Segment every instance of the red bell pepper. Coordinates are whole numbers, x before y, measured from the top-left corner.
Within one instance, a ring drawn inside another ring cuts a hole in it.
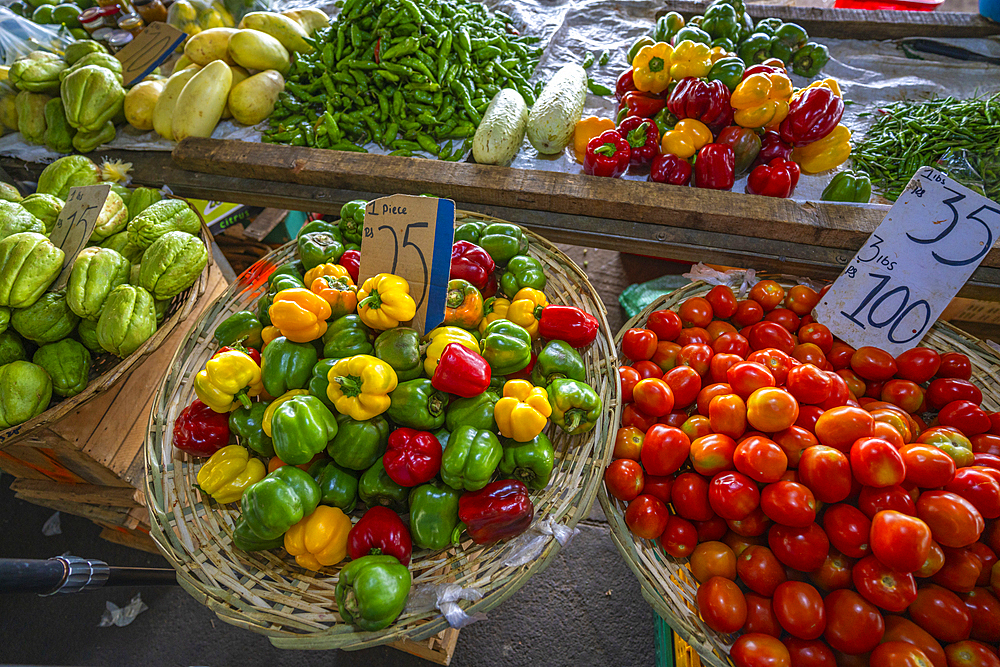
[[[638,91],[630,91],[623,96],[618,105],[618,110],[627,109],[628,111],[627,116],[639,116],[645,118],[652,118],[661,110],[666,107],[667,102],[665,98],[655,96],[649,93]]]
[[[175,420],[173,430],[173,444],[175,448],[195,456],[210,456],[230,443],[229,412],[218,413],[196,398],[190,405],[185,408]]]
[[[464,279],[473,285],[482,292],[488,287],[490,278],[495,270],[495,263],[491,256],[482,248],[470,242],[463,240],[458,240],[452,247],[450,275],[451,279]]]
[[[631,148],[627,140],[616,130],[607,130],[588,143],[583,164],[584,172],[590,175],[608,177],[620,177],[628,168],[631,157]]]
[[[383,456],[383,465],[388,476],[399,485],[405,487],[413,487],[429,481],[437,475],[441,467],[442,449],[440,443],[432,433],[401,426],[390,433],[386,452]]]
[[[688,161],[670,153],[665,153],[657,156],[652,163],[649,180],[654,182],[678,185],[689,185],[692,173],[692,166]]]
[[[487,544],[516,536],[524,532],[530,526],[534,512],[533,505],[524,484],[518,480],[506,479],[494,481],[479,491],[465,493],[460,497],[458,514],[460,521],[464,522],[471,539],[478,544]]]
[[[547,305],[536,309],[535,316],[539,323],[539,335],[543,338],[550,340],[557,339],[568,343],[575,348],[582,348],[592,343],[596,338],[599,327],[599,322],[596,317],[576,307],[557,305]]]
[[[677,85],[669,97],[667,106],[671,113],[679,119],[692,118],[712,127],[725,127],[733,122],[733,110],[730,104],[730,90],[719,80],[708,81],[692,77],[684,77]]]
[[[616,100],[621,101],[625,94],[632,91],[636,91],[637,89],[634,83],[633,74],[633,69],[629,68],[617,78],[615,96]]]
[[[348,533],[347,554],[353,560],[369,555],[390,555],[396,557],[404,566],[409,564],[412,552],[412,543],[408,528],[397,513],[385,506],[374,506],[367,511]]]
[[[344,252],[338,263],[346,268],[352,279],[356,284],[358,281],[359,270],[360,264],[360,251],[352,249],[349,249]]]
[[[437,367],[432,377],[432,385],[435,389],[463,397],[476,397],[488,388],[491,378],[491,370],[487,361],[477,353],[458,343],[449,343],[443,350]]]
[[[830,89],[823,87],[808,88],[793,99],[789,106],[789,112],[779,129],[781,139],[793,147],[801,147],[819,140],[830,134],[840,122],[845,108],[844,101]]]
[[[748,171],[761,150],[761,139],[754,130],[737,126],[731,126],[722,130],[716,138],[716,143],[727,144],[734,150],[735,173],[739,175]]]
[[[617,130],[628,142],[630,147],[630,165],[649,165],[659,153],[660,138],[658,128],[653,120],[636,116],[629,116],[620,123]]]
[[[770,131],[766,131],[761,138],[761,149],[753,163],[752,167],[769,164],[775,158],[789,159],[792,149],[790,145],[784,142],[778,132]]]
[[[753,74],[761,73],[766,74],[783,74],[787,76],[787,71],[785,67],[785,63],[779,59],[775,58],[771,58],[761,63],[752,65],[746,68],[741,79],[745,79]]]
[[[757,167],[749,174],[746,187],[746,193],[782,198],[786,198],[791,195],[798,181],[800,173],[799,166],[794,162],[780,158],[776,158],[767,165],[761,165]]]
[[[239,347],[227,346],[221,347],[213,356],[213,358],[226,351],[239,351],[244,353],[251,357],[259,367],[261,364],[261,354],[257,349],[240,345]]]
[[[704,146],[698,151],[694,167],[695,175],[694,185],[697,187],[721,190],[730,190],[735,182],[735,159],[733,149],[727,144],[711,143]]]

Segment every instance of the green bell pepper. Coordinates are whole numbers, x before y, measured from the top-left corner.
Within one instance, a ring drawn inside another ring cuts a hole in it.
[[[540,490],[546,487],[550,479],[554,465],[554,448],[549,438],[543,432],[531,440],[523,443],[508,439],[502,439],[503,451],[503,457],[499,465],[499,471],[504,477],[517,479],[524,483],[529,489]]]
[[[262,380],[264,388],[271,396],[278,397],[292,389],[302,389],[308,386],[312,369],[318,361],[318,354],[315,347],[308,343],[295,343],[280,335],[265,347],[262,354]]]
[[[15,331],[9,330],[0,333],[0,367],[18,360],[26,361],[28,358],[22,339]]]
[[[328,328],[322,339],[323,340],[323,357],[338,359],[363,354],[371,355],[375,351],[371,342],[371,331],[356,314],[347,314],[328,324]]]
[[[602,400],[592,387],[580,381],[571,379],[556,379],[548,386],[547,390],[552,411],[551,419],[567,433],[573,435],[584,433],[594,428],[602,410]]]
[[[351,623],[365,631],[377,631],[390,626],[405,608],[411,585],[410,571],[394,557],[389,555],[368,555],[348,563],[340,572],[335,594],[339,612],[346,622]]]
[[[867,173],[860,171],[846,170],[836,174],[821,194],[821,201],[827,201],[857,203],[868,203],[871,197],[871,180]]]
[[[333,237],[338,238],[344,236],[339,228],[337,223],[322,219],[307,222],[298,232],[296,236],[296,240],[309,233],[320,232],[325,233],[336,232]]]
[[[18,360],[0,367],[0,429],[6,429],[29,420],[45,411],[49,405],[53,389],[52,381],[45,369],[34,363]]]
[[[525,255],[519,255],[510,260],[507,267],[501,278],[501,287],[504,294],[511,300],[519,290],[525,287],[529,287],[539,290],[544,290],[546,283],[546,277],[541,263],[535,258]]]
[[[264,294],[258,299],[257,306],[257,317],[263,327],[271,325],[271,322],[269,314],[269,309],[272,304],[273,299],[273,295],[268,292]]]
[[[217,326],[213,334],[216,341],[220,346],[230,346],[237,343],[259,349],[262,343],[261,334],[263,326],[255,314],[249,311],[239,311],[229,317]]]
[[[335,235],[334,231],[326,232],[312,232],[302,235],[297,242],[299,255],[304,266],[307,270],[324,263],[337,262],[345,250],[342,237],[338,229]]]
[[[453,238],[455,242],[464,240],[474,244],[479,245],[482,233],[486,226],[486,223],[475,221],[470,221],[459,225],[455,230]]]
[[[331,368],[336,364],[339,359],[328,358],[326,359],[320,359],[313,367],[308,386],[309,393],[318,398],[331,410],[335,412],[335,407],[328,394],[327,390],[329,383],[328,375]]]
[[[242,514],[237,524],[234,543],[237,547],[246,550],[258,550],[260,544],[268,544],[280,537],[292,526],[313,512],[319,503],[321,496],[319,486],[308,473],[292,465],[286,465],[269,474],[263,479],[247,487],[241,499]]]
[[[295,396],[279,404],[272,415],[271,430],[275,453],[281,460],[291,465],[307,464],[315,455],[324,450],[337,433],[338,423],[334,415],[317,397],[307,394]]]
[[[406,327],[398,327],[383,332],[374,340],[374,355],[391,366],[396,373],[398,382],[404,382],[418,378],[424,373],[420,349],[420,334],[417,330]]]
[[[375,462],[381,459],[386,450],[390,427],[386,419],[380,415],[364,421],[358,421],[346,415],[337,414],[339,429],[337,434],[327,447],[327,452],[339,466],[358,471],[365,471],[372,467]]]
[[[626,54],[627,60],[630,66],[635,57],[642,48],[646,46],[651,46],[656,43],[652,36],[645,35],[636,39],[629,48]]]
[[[432,433],[441,445],[443,451],[446,447],[451,435],[450,431],[446,428],[440,428],[432,431]]]
[[[716,38],[708,45],[713,48],[720,47],[727,52],[735,52],[736,48],[736,44],[731,40],[727,38]]]
[[[340,220],[338,226],[343,236],[346,241],[355,244],[360,244],[361,242],[364,225],[365,210],[367,206],[367,202],[363,200],[354,200],[342,205],[340,212]]]
[[[79,342],[69,338],[65,338],[59,341],[44,345],[37,350],[33,356],[32,362],[44,368],[51,378],[54,393],[62,397],[72,397],[80,393],[86,388],[91,365],[91,353]]]
[[[665,133],[674,129],[678,121],[678,119],[671,113],[667,107],[663,107],[653,118],[661,136]]]
[[[409,489],[398,484],[390,478],[385,470],[382,459],[380,456],[372,466],[362,474],[359,484],[359,497],[369,508],[378,505],[386,506],[401,514],[406,512]]]
[[[784,44],[790,49],[794,51],[804,46],[808,40],[808,35],[805,29],[799,25],[794,23],[784,23],[774,31],[774,37]]]
[[[494,406],[500,398],[500,393],[488,390],[474,397],[456,399],[448,406],[445,421],[446,430],[453,432],[463,425],[469,425],[481,430],[488,430],[498,434],[499,430],[494,417]]]
[[[727,39],[734,43],[738,40],[740,32],[740,20],[736,10],[731,4],[717,3],[706,9],[702,23],[701,29],[708,33],[713,39]]]
[[[712,39],[711,35],[701,28],[693,24],[693,19],[673,36],[673,44],[676,45],[682,41],[687,40],[708,45],[711,43]]]
[[[272,297],[279,292],[287,289],[300,288],[308,288],[304,284],[302,278],[295,274],[285,273],[281,273],[269,281],[268,295]]]
[[[756,32],[752,34],[737,47],[737,54],[742,61],[748,66],[761,63],[771,57],[772,36],[761,32]]]
[[[725,57],[715,62],[707,77],[710,80],[719,80],[732,92],[741,81],[745,70],[745,63],[738,57]]]
[[[458,515],[458,505],[462,492],[454,489],[435,479],[430,482],[413,488],[409,494],[409,520],[410,534],[414,545],[420,548],[437,550],[458,543],[461,531]]]
[[[308,472],[315,480],[320,489],[321,497],[320,504],[336,507],[348,514],[354,510],[358,499],[358,472],[346,469],[329,460],[322,460],[311,465]]]
[[[385,415],[397,425],[424,431],[429,431],[442,427],[445,422],[449,396],[433,387],[430,379],[422,378],[399,383],[389,395],[391,403]]]
[[[507,375],[518,372],[528,366],[531,356],[531,338],[529,333],[522,327],[508,320],[500,319],[492,322],[485,328],[480,345],[482,356],[489,364],[493,373],[497,375]]]
[[[776,32],[784,23],[780,18],[772,17],[768,17],[758,22],[754,28],[753,33],[763,33],[769,36],[774,36]]]
[[[238,437],[240,443],[256,453],[266,457],[274,456],[275,451],[272,439],[263,432],[263,419],[264,413],[270,402],[255,401],[249,410],[241,405],[229,415],[229,430]]]
[[[234,538],[233,542],[236,547],[245,551],[260,551],[265,550],[278,549],[283,547],[283,535],[270,539],[263,539],[256,536],[250,529],[247,523],[243,521],[237,521],[234,531]]]
[[[506,266],[511,259],[526,252],[528,248],[528,239],[520,227],[509,223],[493,223],[486,226],[482,232],[479,245],[490,255],[499,266]]]
[[[279,266],[269,275],[268,280],[269,286],[283,276],[291,276],[297,278],[299,283],[303,283],[305,270],[301,260],[292,260]]]
[[[657,21],[653,38],[655,42],[661,42],[670,43],[674,35],[685,25],[685,21],[682,15],[674,11],[672,11],[660,17]]]
[[[539,387],[546,387],[555,380],[565,378],[586,382],[586,369],[582,357],[570,344],[560,340],[551,340],[537,355],[535,364],[532,369],[531,376],[532,383]]]
[[[791,60],[793,49],[783,42],[776,36],[772,36],[770,39],[769,58],[775,58],[780,60],[784,63],[790,62]]]
[[[816,76],[829,61],[829,52],[826,46],[813,42],[808,42],[802,47],[794,52],[792,56],[791,64],[793,72],[797,75],[805,77],[811,77]]]
[[[489,430],[481,430],[469,425],[462,425],[453,431],[442,457],[440,473],[442,480],[451,487],[458,490],[476,491],[486,486],[497,467],[503,455],[502,447],[496,435]]]

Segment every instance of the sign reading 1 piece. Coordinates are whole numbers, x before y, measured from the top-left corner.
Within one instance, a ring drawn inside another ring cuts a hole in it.
[[[406,280],[410,288],[410,293],[416,304],[416,314],[411,325],[422,334],[440,324],[444,318],[447,284],[449,280],[456,205],[452,200],[406,195],[393,195],[368,202],[365,215],[359,273],[359,285],[366,279],[381,273],[394,274]]]
[[[917,344],[991,249],[1000,232],[1000,205],[974,192],[933,168],[925,167],[918,170],[886,217],[816,307],[816,319],[853,347],[876,346],[896,355]]]

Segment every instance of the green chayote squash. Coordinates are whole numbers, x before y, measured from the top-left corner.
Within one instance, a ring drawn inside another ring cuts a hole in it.
[[[129,222],[127,227],[128,239],[132,244],[145,250],[151,246],[156,239],[171,231],[180,231],[194,235],[198,234],[200,227],[200,222],[197,215],[185,201],[177,199],[170,199],[153,203]]]
[[[64,252],[43,235],[31,232],[23,232],[6,237],[0,241],[0,306],[8,306],[14,308],[26,308],[36,302],[60,273],[65,256]]]
[[[101,353],[105,353],[99,342],[96,333],[97,325],[97,321],[82,319],[77,328],[77,336],[83,345],[92,352]]]
[[[80,318],[97,321],[103,309],[105,301],[112,290],[119,285],[124,284],[129,280],[131,265],[125,257],[112,249],[99,247],[89,247],[81,251],[74,262],[67,288],[67,302],[70,309]]]
[[[114,250],[123,256],[131,263],[135,263],[139,262],[144,253],[143,249],[131,244],[128,240],[128,236],[126,232],[119,232],[108,237],[101,243],[101,247],[108,248]]]
[[[92,361],[91,354],[83,344],[71,338],[67,338],[59,341],[41,346],[33,355],[32,362],[42,367],[49,375],[52,382],[53,392],[59,396],[66,397],[76,396],[86,388]]]
[[[44,234],[49,234],[53,229],[64,206],[65,202],[54,195],[36,193],[24,198],[20,203],[25,210],[43,223],[44,229]]]
[[[127,209],[121,197],[115,191],[109,191],[90,238],[90,243],[99,243],[111,236],[125,230],[127,223]]]
[[[0,307],[0,334],[7,330],[10,322],[11,312],[9,308],[5,307]]]
[[[44,112],[45,105],[52,97],[46,94],[22,91],[15,97],[15,104],[18,120],[18,130],[26,141],[33,144],[44,144],[44,135],[46,128],[46,124]]]
[[[107,53],[96,52],[85,55],[77,62],[61,71],[58,75],[59,82],[64,80],[74,72],[87,66],[98,66],[107,69],[116,75],[119,82],[122,82],[122,66],[119,60],[113,56]]]
[[[31,213],[20,203],[0,201],[0,240],[13,234],[25,232],[45,233],[45,224]]]
[[[109,120],[96,130],[92,131],[79,131],[72,139],[73,148],[80,152],[87,153],[91,152],[100,146],[114,140],[116,136],[116,129],[114,123]]]
[[[145,187],[138,187],[133,192],[130,201],[128,202],[129,216],[130,221],[136,217],[152,204],[162,200],[163,196],[159,190]]]
[[[125,93],[115,73],[108,69],[97,65],[88,65],[76,70],[63,79],[60,88],[60,95],[64,101],[67,119],[71,125],[84,132],[93,132],[99,130],[122,110]]]
[[[141,287],[126,284],[118,286],[109,294],[97,326],[97,338],[103,349],[120,357],[126,357],[139,348],[156,331],[156,315],[152,296]]]
[[[97,164],[85,156],[79,155],[70,155],[56,160],[45,168],[40,175],[38,181],[37,192],[54,195],[63,200],[67,198],[71,187],[94,185],[101,182],[101,171]]]
[[[201,239],[185,232],[175,231],[169,232],[158,239],[149,247],[143,256],[138,283],[157,299],[169,299],[185,290],[195,282],[207,264],[208,257],[206,248]]]
[[[130,203],[133,191],[117,182],[112,182],[110,185],[112,191],[120,196],[127,209]],[[115,125],[118,124],[116,120]]]
[[[166,318],[172,299],[157,299],[153,301],[156,314],[156,320],[158,328]]]
[[[0,366],[18,360],[27,360],[28,356],[21,338],[14,330],[8,330],[0,334]]]
[[[132,285],[141,286],[140,280],[141,268],[141,264],[131,264],[130,275],[129,279],[127,282]]]
[[[12,311],[11,325],[23,338],[42,344],[58,341],[72,334],[80,319],[68,306],[65,291],[46,293],[29,307]]]
[[[0,429],[6,429],[29,420],[45,411],[51,399],[52,383],[48,374],[41,366],[25,361],[18,360],[0,367]]]
[[[66,47],[64,54],[64,59],[68,65],[73,65],[85,56],[92,53],[106,53],[106,50],[102,44],[90,39],[85,39],[73,42]]]
[[[63,101],[59,97],[48,100],[44,108],[46,127],[43,137],[46,146],[51,150],[62,153],[71,153],[74,145],[74,138],[78,131],[68,124],[64,111]]]
[[[23,91],[50,93],[59,91],[60,75],[67,67],[66,63],[60,58],[35,59],[26,57],[16,61],[11,65],[8,75],[10,83],[16,88]]]
[[[0,201],[14,202],[15,203],[22,201],[22,198],[18,190],[12,185],[0,182]]]

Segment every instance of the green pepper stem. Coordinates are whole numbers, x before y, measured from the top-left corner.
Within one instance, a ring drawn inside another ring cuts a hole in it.
[[[343,394],[348,397],[356,397],[362,393],[362,381],[360,377],[356,376],[339,376],[332,379],[332,382],[336,382],[340,387]]]
[[[241,403],[244,408],[249,409],[252,407],[251,401],[247,393],[247,389],[243,389],[235,395],[235,398]]]
[[[369,307],[374,310],[378,310],[381,307],[382,301],[377,290],[373,290],[369,296],[359,302],[358,307]]]
[[[462,290],[456,289],[452,289],[447,292],[446,299],[446,306],[449,308],[457,308],[461,306],[465,300],[465,295]]]
[[[654,72],[658,72],[663,71],[665,64],[664,59],[659,57],[654,57],[649,60],[648,65],[649,71]]]
[[[572,434],[580,425],[583,420],[584,411],[580,409],[569,409],[564,416],[564,427],[567,432]]]
[[[593,150],[594,154],[606,156],[613,156],[616,154],[617,150],[616,146],[611,143],[606,143]]]

